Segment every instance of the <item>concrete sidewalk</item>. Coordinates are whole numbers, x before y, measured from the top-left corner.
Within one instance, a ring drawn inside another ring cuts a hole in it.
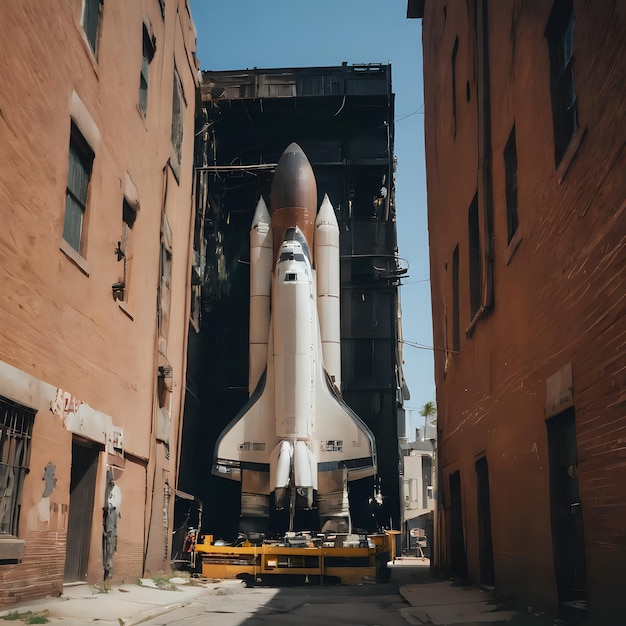
[[[397,572],[397,579],[406,582],[399,587],[400,594],[411,606],[400,609],[401,614],[408,624],[415,626],[430,624],[441,626],[448,626],[459,624],[466,626],[484,626],[497,624],[513,626],[547,626],[553,624],[553,620],[544,614],[534,612],[522,613],[518,611],[506,610],[494,598],[490,590],[464,585],[448,580],[431,578],[428,558],[404,557],[396,560],[392,568],[392,572]],[[410,577],[403,576],[402,572],[405,568]]]
[[[508,610],[502,610],[489,598],[488,593],[474,588],[456,586],[449,581],[420,584],[411,584],[402,586],[399,591],[402,596],[411,606],[400,610],[408,624],[419,626],[426,624],[444,625],[459,624],[490,624],[510,621],[518,613]]]
[[[162,589],[155,586],[153,579],[141,579],[141,584],[133,583],[120,585],[106,590],[102,587],[93,587],[86,584],[64,585],[61,597],[51,597],[20,604],[8,610],[0,612],[0,624],[2,617],[17,612],[25,621],[29,614],[46,616],[51,624],[58,626],[75,626],[96,622],[101,626],[135,626],[158,616],[188,605],[198,596],[212,589],[218,596],[220,590],[232,586],[238,589],[243,585],[239,580],[228,580],[212,582],[200,579],[172,578],[174,589]],[[18,625],[24,622],[14,621]]]

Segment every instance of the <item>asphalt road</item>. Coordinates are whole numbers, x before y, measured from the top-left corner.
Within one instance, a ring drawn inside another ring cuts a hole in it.
[[[231,580],[227,585],[210,590],[195,597],[191,603],[184,607],[144,622],[146,626],[182,625],[187,626],[206,626],[211,623],[220,626],[296,625],[301,626],[407,626],[407,621],[400,615],[400,609],[408,606],[397,590],[404,584],[418,582],[428,576],[428,567],[393,568],[390,582],[385,584],[349,586],[325,586],[311,585],[288,587],[256,587],[246,588],[244,584],[234,584]]]

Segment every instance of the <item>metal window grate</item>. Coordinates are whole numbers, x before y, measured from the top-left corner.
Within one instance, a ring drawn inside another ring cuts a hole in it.
[[[17,535],[22,487],[24,477],[28,471],[28,467],[30,448],[35,411],[31,409],[12,402],[0,397],[0,534],[8,534]]]

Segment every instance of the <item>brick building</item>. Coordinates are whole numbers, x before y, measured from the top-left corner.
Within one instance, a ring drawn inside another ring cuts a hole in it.
[[[491,584],[523,606],[543,607],[568,619],[587,618],[589,624],[617,624],[624,615],[620,584],[626,551],[626,299],[626,207],[624,106],[626,22],[626,3],[619,1],[542,0],[447,2],[409,1],[408,16],[423,18],[426,153],[434,342],[447,350],[435,353],[439,438],[439,498],[437,565],[453,576]]]
[[[107,2],[88,0],[48,3],[27,0],[2,6],[0,24],[2,52],[0,108],[0,208],[4,225],[0,232],[0,281],[4,287],[0,306],[0,607],[39,596],[60,594],[64,581],[130,580],[167,567],[183,396],[190,295],[193,137],[196,85],[195,32],[186,0]]]

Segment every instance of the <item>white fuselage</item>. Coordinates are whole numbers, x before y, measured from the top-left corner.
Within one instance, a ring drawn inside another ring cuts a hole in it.
[[[242,482],[241,516],[250,519],[268,516],[271,493],[278,508],[287,508],[296,491],[301,508],[318,507],[321,520],[349,516],[346,482],[374,475],[376,471],[376,456],[373,434],[343,400],[340,393],[339,230],[332,206],[326,197],[315,221],[315,270],[312,265],[308,244],[298,226],[289,227],[274,259],[271,243],[271,218],[262,198],[257,206],[251,230],[250,333],[250,397],[247,404],[223,432],[217,444],[214,474]]]
[[[275,307],[273,311],[274,327],[281,330],[274,333],[274,378],[276,403],[275,410],[276,436],[280,438],[310,440],[313,433],[315,370],[314,366],[316,333],[315,329],[316,317],[312,270],[309,260],[304,254],[301,244],[296,241],[284,241],[275,268],[273,286]]]

